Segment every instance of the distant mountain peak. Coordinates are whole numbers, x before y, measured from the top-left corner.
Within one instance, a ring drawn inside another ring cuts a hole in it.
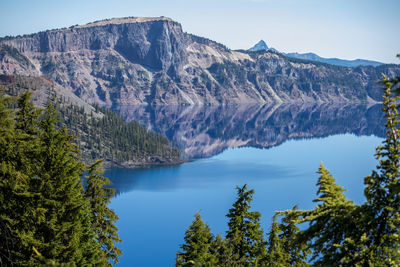
[[[258,43],[249,49],[247,50],[250,51],[260,51],[265,50],[265,51],[269,49],[267,45],[264,40],[260,40]]]

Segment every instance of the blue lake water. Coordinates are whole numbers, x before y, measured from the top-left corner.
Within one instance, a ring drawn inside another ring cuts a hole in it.
[[[317,170],[321,161],[331,171],[338,183],[347,189],[346,196],[358,203],[363,203],[363,177],[368,174],[375,168],[376,162],[374,158],[375,147],[381,143],[382,138],[371,136],[358,136],[346,133],[324,137],[295,140],[283,139],[268,149],[249,147],[222,149],[222,153],[212,156],[195,160],[178,166],[146,169],[142,170],[110,169],[104,174],[111,179],[119,193],[113,200],[111,206],[119,216],[118,224],[120,237],[124,241],[119,245],[123,252],[119,266],[173,266],[176,253],[183,241],[185,231],[192,221],[194,214],[200,210],[204,221],[208,223],[214,234],[223,233],[227,230],[225,215],[235,200],[236,195],[235,186],[246,184],[255,191],[252,208],[262,213],[262,223],[265,233],[269,230],[270,221],[275,211],[289,209],[296,205],[301,209],[312,208],[316,192]],[[353,123],[356,134],[368,127],[358,118]],[[216,137],[211,146],[220,139]],[[199,144],[193,141],[194,149]],[[316,125],[317,129],[322,130],[321,126]],[[256,138],[260,143],[265,140]],[[324,135],[318,132],[317,136]],[[339,117],[337,124],[341,122]],[[205,139],[209,145],[209,139]]]

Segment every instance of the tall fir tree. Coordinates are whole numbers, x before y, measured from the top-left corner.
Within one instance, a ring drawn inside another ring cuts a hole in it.
[[[30,159],[35,158],[35,153],[38,143],[36,139],[32,138],[24,129],[18,128],[18,121],[16,122],[13,115],[14,114],[7,106],[11,104],[10,99],[5,96],[1,96],[0,113],[1,118],[0,157],[1,166],[0,177],[0,215],[6,240],[8,245],[12,244],[12,249],[8,246],[6,246],[13,263],[24,264],[28,264],[32,250],[32,244],[39,241],[35,238],[35,225],[37,217],[41,217],[43,210],[34,202],[41,195],[37,191],[32,182],[32,165]],[[31,103],[24,101],[18,101],[20,110]],[[18,113],[17,119],[21,119],[21,113]],[[26,98],[29,100],[29,93]]]
[[[194,219],[192,223],[186,231],[184,238],[185,242],[181,247],[182,251],[177,253],[176,266],[215,266],[217,262],[217,257],[210,252],[213,241],[213,237],[211,233],[208,225],[204,223],[200,215],[200,212],[197,212]]]
[[[250,211],[251,206],[250,206],[254,192],[254,190],[247,190],[247,186],[246,184],[242,187],[237,187],[237,199],[232,208],[231,208],[226,216],[229,220],[228,224],[229,228],[227,231],[226,239],[228,248],[231,249],[230,263],[239,266],[258,266],[261,259],[265,257],[265,241],[263,236],[264,234],[260,224],[260,213],[255,211]]]
[[[26,93],[18,101],[18,111],[15,118],[13,112],[9,109],[10,99],[0,95],[0,203],[0,256],[1,264],[8,266],[16,265],[21,266],[34,266],[38,265],[55,266],[61,265],[100,266],[107,264],[107,260],[100,244],[96,239],[95,230],[91,223],[89,202],[85,197],[80,177],[84,169],[84,164],[80,162],[79,153],[76,146],[72,144],[73,136],[69,135],[66,129],[56,129],[57,117],[53,108],[49,105],[43,117],[39,117],[41,111],[34,108],[29,101],[30,94]]]
[[[348,200],[343,193],[345,190],[340,186],[336,184],[336,181],[326,168],[321,164],[317,172],[320,176],[317,183],[318,189],[317,198],[312,201],[319,203],[313,210],[299,210],[295,209],[277,213],[284,216],[287,223],[296,224],[308,223],[308,227],[296,234],[297,238],[296,246],[306,243],[312,252],[311,262],[317,266],[344,264],[342,262],[350,247],[347,245],[348,239],[352,237],[357,226],[356,220],[354,219],[354,215],[358,210],[358,206],[354,205],[353,202]]]
[[[42,112],[42,110],[34,107],[30,100],[32,93],[28,91],[22,94],[18,99],[17,103],[18,107],[16,122],[16,128],[24,132],[24,133],[32,138],[38,134],[38,120]]]
[[[38,222],[36,235],[38,240],[42,240],[34,247],[47,259],[55,259],[61,263],[74,263],[80,265],[101,263],[100,257],[101,253],[100,247],[95,241],[89,217],[89,206],[88,201],[84,198],[83,189],[80,178],[84,170],[84,164],[80,162],[79,153],[78,149],[72,142],[74,137],[69,135],[66,128],[56,129],[57,117],[55,109],[50,104],[46,109],[43,120],[40,123],[40,132],[39,136],[40,148],[35,166],[38,166],[36,175],[39,184],[38,189],[41,193],[37,205],[43,209],[43,219]]]
[[[115,194],[115,189],[110,188],[108,187],[111,183],[108,178],[102,176],[104,171],[102,168],[102,161],[96,161],[89,169],[89,176],[87,176],[87,184],[85,192],[85,197],[89,200],[90,208],[90,214],[92,227],[95,231],[95,237],[100,244],[102,249],[105,254],[106,260],[108,262],[112,261],[115,263],[119,262],[118,258],[122,252],[116,245],[117,243],[121,242],[117,233],[118,229],[115,225],[115,223],[118,219],[118,217],[113,210],[108,207],[108,205]]]
[[[18,216],[17,212],[24,212],[22,204],[18,199],[20,193],[26,192],[25,179],[15,168],[13,163],[15,159],[15,142],[16,144],[15,122],[13,119],[13,111],[8,107],[11,103],[11,98],[4,95],[0,95],[0,204],[0,265],[11,266],[17,261],[15,253],[18,241],[14,230],[12,231],[14,225],[18,224],[16,216]]]
[[[282,219],[282,224],[277,221],[279,213],[274,215],[273,219],[268,237],[268,241],[267,254],[265,259],[263,262],[264,266],[296,266],[300,267],[309,266],[308,261],[308,255],[310,254],[310,250],[307,246],[306,242],[299,240],[300,229],[297,227],[295,222],[297,218],[296,212],[297,210],[297,206],[292,209],[293,213],[286,214]]]
[[[363,242],[361,254],[362,262],[366,264],[377,265],[397,266],[400,265],[400,164],[400,131],[399,127],[400,123],[397,107],[399,96],[392,96],[393,82],[384,76],[383,84],[384,88],[383,106],[382,110],[386,118],[386,138],[381,146],[377,147],[376,152],[376,159],[378,160],[377,171],[373,171],[371,175],[365,177],[365,184],[366,186],[364,191],[367,201],[363,206],[365,211],[366,218],[366,231],[363,237]]]
[[[216,262],[215,266],[222,266],[229,267],[229,261],[231,253],[232,250],[227,247],[226,241],[224,238],[223,239],[219,233],[215,238],[211,244],[210,249],[210,253],[215,256]]]
[[[280,237],[282,231],[281,230],[279,222],[277,222],[277,215],[274,215],[272,221],[270,231],[268,234],[268,240],[267,245],[268,245],[265,258],[263,260],[263,266],[283,266],[288,265],[289,259],[289,255],[284,249],[283,241]]]

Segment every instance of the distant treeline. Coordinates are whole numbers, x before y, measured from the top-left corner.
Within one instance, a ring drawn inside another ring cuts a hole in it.
[[[86,161],[90,162],[94,160],[103,158],[113,162],[122,163],[128,161],[137,161],[145,163],[162,163],[166,161],[180,160],[180,150],[176,147],[172,147],[167,138],[148,130],[140,125],[137,121],[127,123],[117,114],[113,111],[95,106],[96,112],[104,115],[99,118],[92,115],[87,115],[83,107],[61,105],[57,103],[56,108],[61,112],[60,121],[60,125],[66,125],[72,134],[77,136],[78,146],[82,152],[83,157]]]

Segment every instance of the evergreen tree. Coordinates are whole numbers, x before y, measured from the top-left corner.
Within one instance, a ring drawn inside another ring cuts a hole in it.
[[[108,178],[104,177],[101,175],[104,171],[101,167],[103,161],[96,161],[89,169],[89,175],[87,178],[87,185],[85,193],[85,197],[89,200],[91,219],[91,224],[95,231],[95,236],[105,254],[108,263],[111,259],[115,263],[119,263],[118,258],[121,254],[121,250],[115,246],[116,243],[121,242],[117,232],[118,230],[114,223],[118,220],[118,217],[112,209],[108,208],[111,199],[115,194],[115,189],[106,187],[111,184]]]
[[[22,177],[15,169],[13,162],[15,159],[15,145],[16,139],[14,127],[15,123],[13,119],[13,111],[8,108],[11,103],[11,98],[0,94],[0,204],[0,265],[11,266],[17,261],[15,253],[17,238],[11,226],[17,224],[16,212],[24,211],[23,208],[22,203],[18,201],[18,194],[25,192],[26,188],[24,184],[25,177]]]
[[[228,248],[231,249],[231,256],[230,260],[231,264],[242,266],[257,266],[259,262],[265,255],[265,242],[259,220],[261,216],[259,212],[253,212],[249,211],[251,207],[251,203],[254,190],[247,190],[247,186],[246,184],[242,187],[237,187],[237,199],[233,206],[226,215],[229,219],[228,225],[229,227],[226,238]]]
[[[14,112],[7,108],[11,103],[9,98],[1,95],[0,106],[0,166],[0,204],[0,220],[2,224],[1,239],[5,241],[5,246],[1,246],[0,251],[1,254],[9,256],[7,258],[12,259],[12,263],[18,263],[27,264],[29,261],[33,242],[38,242],[35,237],[35,226],[36,219],[44,211],[35,204],[35,199],[41,195],[33,187],[30,172],[32,164],[28,164],[31,157],[38,142],[27,137],[28,135],[22,130],[16,128],[16,123],[13,116]],[[2,249],[6,249],[8,251],[1,251]],[[23,103],[19,105],[23,108]]]
[[[37,171],[38,189],[41,193],[37,205],[43,209],[43,220],[38,222],[37,237],[41,242],[35,245],[36,249],[47,259],[54,259],[62,263],[75,263],[80,265],[101,263],[100,258],[101,252],[100,247],[95,241],[89,217],[89,205],[83,194],[83,187],[80,180],[80,176],[84,170],[84,164],[80,162],[79,153],[76,146],[72,142],[74,137],[68,134],[66,128],[56,129],[57,117],[55,109],[51,105],[47,107],[43,120],[40,123],[40,130],[39,139],[41,144],[37,163],[36,161]]]
[[[22,94],[18,99],[17,104],[18,104],[18,108],[16,122],[16,128],[22,131],[29,136],[37,135],[38,120],[42,112],[42,110],[34,107],[30,101],[32,93],[28,91]]]
[[[215,256],[216,262],[215,266],[224,266],[229,267],[229,265],[228,265],[231,253],[231,248],[230,250],[227,246],[226,241],[224,238],[223,239],[219,233],[215,238],[211,244],[210,249],[210,253]]]
[[[366,186],[364,191],[367,201],[363,206],[365,212],[366,230],[363,236],[363,242],[361,254],[362,262],[371,264],[393,266],[400,265],[400,161],[400,142],[399,115],[396,104],[399,99],[399,96],[391,97],[391,91],[394,84],[385,76],[383,81],[384,89],[383,111],[386,118],[386,138],[381,146],[377,147],[376,152],[376,159],[378,160],[377,171],[373,171],[371,175],[365,177],[365,184]]]
[[[357,223],[353,215],[359,211],[358,207],[354,205],[352,201],[347,200],[343,193],[345,190],[334,182],[336,181],[322,163],[317,173],[320,174],[317,185],[318,186],[317,197],[314,201],[320,203],[312,210],[303,211],[295,209],[277,213],[285,216],[286,223],[292,224],[307,223],[310,225],[304,230],[299,232],[296,237],[297,241],[294,247],[291,247],[292,251],[297,246],[302,246],[305,241],[312,252],[311,262],[312,260],[316,266],[333,265],[343,263],[344,256],[349,253],[348,250],[351,246],[348,245],[348,239],[355,235],[354,231],[357,229]]]
[[[184,239],[186,243],[181,246],[182,252],[177,252],[176,266],[215,266],[217,261],[216,257],[210,253],[210,251],[213,241],[213,237],[211,233],[208,225],[204,223],[200,215],[200,212],[197,212],[194,219],[192,223],[186,231]]]
[[[268,245],[266,257],[263,260],[263,266],[283,266],[288,265],[289,257],[288,253],[284,250],[283,241],[280,237],[282,232],[280,226],[280,225],[277,221],[277,214],[273,218],[270,231],[268,235],[268,241],[267,245]]]
[[[106,264],[107,260],[95,235],[95,230],[91,225],[89,201],[84,197],[84,191],[80,180],[80,176],[84,170],[84,164],[80,162],[79,153],[76,146],[72,144],[73,136],[69,135],[66,129],[56,129],[56,112],[51,106],[47,108],[43,118],[39,117],[40,111],[34,108],[29,101],[30,94],[24,94],[18,101],[18,111],[15,119],[12,111],[6,107],[10,104],[9,98],[0,95],[0,204],[0,263],[7,265],[34,266],[39,265],[56,266],[65,264],[83,266],[100,266]]]
[[[274,216],[270,232],[268,238],[268,245],[266,259],[262,262],[267,266],[310,266],[307,262],[310,251],[305,242],[299,239],[299,235],[300,229],[297,227],[295,222],[297,218],[296,212],[298,207],[294,207],[292,210],[293,213],[286,214],[281,223],[277,222],[277,218],[279,213]]]

